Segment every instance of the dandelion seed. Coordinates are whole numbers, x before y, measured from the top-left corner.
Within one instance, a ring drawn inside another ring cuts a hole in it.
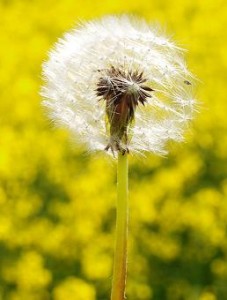
[[[54,48],[49,55],[49,60],[43,65],[43,71],[45,82],[41,93],[45,99],[42,104],[46,106],[51,117],[57,124],[61,124],[69,128],[80,144],[85,144],[89,150],[112,150],[109,152],[149,151],[158,154],[166,153],[166,145],[169,140],[182,141],[184,131],[188,123],[192,119],[195,108],[191,85],[192,77],[185,64],[181,49],[174,45],[168,38],[158,35],[156,30],[140,20],[133,20],[125,16],[117,17],[110,16],[97,21],[85,23],[67,34],[57,42]]]

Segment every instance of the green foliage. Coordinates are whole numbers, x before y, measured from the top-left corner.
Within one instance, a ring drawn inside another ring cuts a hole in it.
[[[74,148],[74,141],[70,144],[68,134],[64,131],[53,129],[40,107],[41,63],[46,59],[48,50],[63,32],[72,28],[77,20],[94,18],[109,13],[130,13],[142,16],[149,20],[156,21],[167,27],[169,32],[174,32],[179,44],[188,49],[189,66],[199,79],[196,97],[201,100],[201,112],[184,145],[171,145],[171,155],[167,158],[148,157],[144,158],[130,157],[130,229],[128,293],[128,300],[211,300],[226,299],[227,259],[226,227],[227,223],[227,182],[226,178],[227,168],[226,70],[227,62],[226,39],[227,13],[225,1],[217,0],[164,1],[134,0],[130,1],[110,0],[103,1],[39,0],[35,1],[17,0],[12,1],[2,0],[0,4],[1,21],[0,50],[1,63],[0,74],[1,111],[0,170],[0,300],[107,300],[110,293],[115,224],[115,165],[103,156],[91,156]]]

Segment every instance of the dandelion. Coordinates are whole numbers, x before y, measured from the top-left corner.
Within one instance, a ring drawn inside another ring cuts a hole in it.
[[[68,128],[75,137],[78,143],[86,146],[89,151],[102,150],[114,155],[118,153],[118,189],[116,243],[112,293],[111,300],[124,300],[126,275],[128,210],[127,206],[128,190],[128,165],[127,161],[128,153],[135,152],[152,152],[156,154],[165,154],[168,141],[182,141],[184,132],[195,111],[195,101],[192,94],[192,76],[188,70],[183,57],[183,51],[167,38],[158,34],[157,30],[150,27],[145,21],[132,19],[126,16],[115,17],[110,16],[99,20],[83,24],[67,34],[57,42],[54,48],[49,55],[49,59],[44,65],[43,70],[45,81],[41,94],[44,98],[43,105],[47,108],[51,118],[57,123]]]

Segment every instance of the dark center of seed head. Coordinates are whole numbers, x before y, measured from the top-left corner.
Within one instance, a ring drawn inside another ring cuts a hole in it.
[[[109,142],[105,149],[111,149],[114,154],[115,150],[123,153],[128,152],[128,127],[134,119],[136,107],[139,103],[144,104],[151,95],[153,89],[144,84],[147,80],[143,77],[143,72],[135,71],[128,71],[118,68],[111,67],[111,68],[105,71],[98,81],[97,84],[96,94],[102,99],[106,101],[106,113],[108,118],[110,138]]]
[[[103,76],[100,77],[97,84],[96,94],[101,97],[105,100],[110,101],[114,103],[118,103],[121,99],[125,98],[126,95],[131,96],[131,102],[132,100],[136,106],[139,103],[144,104],[151,96],[150,92],[155,91],[148,86],[143,84],[147,81],[143,76],[143,72],[135,71],[127,71],[117,68],[112,67],[105,71]]]

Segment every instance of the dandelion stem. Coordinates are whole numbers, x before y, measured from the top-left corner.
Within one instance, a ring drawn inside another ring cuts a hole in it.
[[[116,232],[116,240],[113,273],[112,289],[111,296],[111,300],[121,300],[125,299],[125,291],[127,271],[127,250],[128,228],[128,157],[127,153],[123,154],[119,152],[118,157],[118,168],[117,199],[117,209]]]

